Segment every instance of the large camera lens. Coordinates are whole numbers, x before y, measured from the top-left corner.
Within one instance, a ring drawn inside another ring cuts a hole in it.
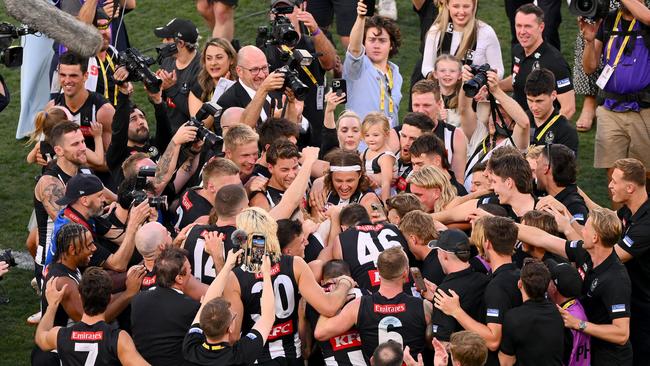
[[[573,0],[576,1],[576,8],[580,11],[585,12],[591,12],[594,6],[594,1],[592,0]]]

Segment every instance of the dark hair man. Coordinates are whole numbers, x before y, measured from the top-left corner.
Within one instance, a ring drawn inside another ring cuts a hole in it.
[[[566,240],[546,233],[541,230],[523,225],[519,226],[519,239],[531,245],[538,246],[566,258],[571,262],[575,262],[579,272],[584,281],[580,298],[589,321],[580,320],[564,310],[560,310],[566,327],[578,330],[591,336],[592,365],[632,365],[632,348],[629,341],[630,327],[630,308],[631,284],[629,276],[614,249],[621,236],[621,222],[614,212],[608,209],[593,208],[581,234],[584,240]],[[569,239],[578,237],[569,225],[562,230]]]
[[[606,66],[600,79],[598,96],[600,106],[596,109],[598,120],[594,157],[594,168],[606,168],[609,178],[612,174],[616,160],[629,157],[639,159],[646,167],[650,166],[650,142],[646,133],[649,123],[650,100],[647,95],[650,84],[650,73],[648,73],[648,53],[650,46],[645,35],[649,23],[650,11],[644,2],[623,0],[617,11],[610,12],[601,23],[590,25],[584,21],[580,21],[580,29],[585,40],[583,66],[585,73],[594,73],[603,62]],[[623,47],[621,38],[624,32],[628,41]],[[641,357],[642,363],[646,360]],[[625,65],[628,67],[616,67]]]
[[[444,107],[441,103],[440,89],[437,83],[431,80],[420,80],[413,85],[411,92],[411,103],[413,112],[417,112],[425,114],[433,121],[434,127],[431,132],[443,141],[443,147],[446,152],[444,157],[446,161],[445,165],[455,173],[455,175],[460,177],[464,175],[467,158],[467,139],[460,129],[457,130],[453,125],[447,124],[444,120],[440,120],[439,115],[440,110]]]
[[[189,230],[185,242],[184,247],[190,254],[188,257],[193,275],[203,283],[208,285],[212,283],[218,272],[223,266],[225,255],[229,250],[234,248],[231,238],[232,233],[236,230],[236,218],[239,213],[248,207],[248,198],[244,189],[240,184],[231,184],[223,187],[217,192],[214,209],[216,212],[217,219],[214,224],[202,225],[196,225]],[[220,253],[215,253],[218,259],[215,261],[212,255],[206,251],[206,233],[213,232],[223,235],[223,247]]]
[[[341,334],[356,325],[362,340],[362,349],[364,358],[368,361],[382,340],[389,338],[395,340],[403,346],[409,345],[412,357],[424,351],[426,328],[430,326],[432,307],[431,303],[427,300],[412,296],[403,291],[403,284],[408,278],[409,268],[407,256],[401,248],[393,247],[385,250],[380,254],[377,261],[380,283],[378,292],[371,295],[365,295],[349,303],[334,317],[321,316],[315,329],[314,335],[317,340],[325,340],[337,335]]]
[[[436,292],[444,292],[448,294],[457,294],[460,298],[460,307],[473,319],[480,319],[484,304],[484,292],[489,280],[486,275],[475,271],[470,267],[469,260],[471,256],[469,239],[465,233],[457,229],[449,229],[440,233],[439,239],[428,242],[428,247],[435,251],[440,265],[445,275],[444,280],[439,283]],[[440,310],[434,309],[431,322],[434,337],[442,341],[449,341],[451,334],[464,329],[454,317],[447,315]],[[432,301],[434,297],[433,293],[425,296]]]
[[[241,180],[239,174],[239,169],[231,160],[216,157],[204,165],[202,172],[202,186],[190,188],[181,195],[178,207],[176,210],[176,218],[174,226],[176,230],[180,231],[200,218],[204,216],[209,215],[214,206],[216,195],[221,188],[227,185],[241,185]]]
[[[79,224],[85,227],[95,239],[105,234],[109,227],[102,225],[102,229],[96,225],[96,221],[103,212],[105,202],[104,195],[105,189],[100,180],[96,176],[89,174],[78,174],[69,180],[65,193],[56,203],[63,208],[59,213],[54,224],[52,235],[56,238],[60,229],[66,224],[72,222]],[[97,243],[96,250],[93,254],[90,263],[92,265],[100,266],[120,272],[126,271],[128,263],[133,253],[134,244],[131,240],[121,247],[113,254],[101,244]],[[53,262],[57,251],[57,243],[53,241],[47,254],[45,266]]]
[[[514,45],[512,51],[513,60],[512,65],[512,75],[500,81],[499,85],[506,92],[513,91],[513,97],[524,110],[528,109],[525,90],[525,84],[529,74],[539,68],[547,68],[555,75],[555,88],[560,108],[560,114],[569,119],[575,114],[575,95],[571,78],[571,70],[560,52],[543,39],[543,31],[545,27],[543,10],[534,4],[524,4],[518,8],[515,17],[515,26],[518,45]]]
[[[234,330],[234,319],[236,315],[230,309],[230,303],[221,296],[228,280],[232,274],[232,269],[236,266],[237,258],[244,252],[240,250],[235,253],[231,250],[228,254],[225,265],[208,289],[187,333],[183,342],[183,354],[187,364],[194,365],[230,365],[253,364],[262,353],[272,330],[275,317],[275,306],[274,291],[271,276],[271,261],[268,255],[264,256],[260,275],[263,279],[260,306],[261,312],[252,329],[231,346],[230,339]]]
[[[197,51],[199,33],[197,27],[189,20],[174,18],[165,25],[154,29],[155,36],[162,39],[163,43],[175,43],[178,52],[162,60],[161,67],[155,74],[162,80],[161,88],[163,92],[162,96],[169,106],[168,113],[170,126],[173,133],[191,117],[189,112],[188,101],[190,90],[196,79],[201,67],[200,60],[200,55]]]
[[[392,247],[400,247],[408,251],[408,243],[398,228],[392,224],[384,222],[372,224],[366,211],[365,217],[359,208],[365,209],[358,204],[351,204],[341,209],[340,216],[341,228],[342,232],[337,236],[333,244],[332,253],[333,259],[341,259],[346,261],[350,266],[352,277],[362,289],[370,290],[376,292],[380,284],[380,274],[376,265],[379,255],[385,250]],[[354,210],[361,216],[352,223],[346,216]]]
[[[500,365],[511,366],[517,362],[524,364],[563,365],[564,325],[555,304],[546,299],[546,294],[551,278],[549,271],[543,263],[533,259],[526,259],[521,271],[521,277],[518,283],[523,301],[522,305],[510,310],[505,316],[503,327],[503,335],[499,355]]]
[[[103,129],[102,135],[103,149],[105,152],[111,141],[111,124],[115,111],[114,107],[102,96],[97,93],[89,91],[85,88],[85,83],[88,77],[87,67],[89,60],[69,51],[60,56],[59,60],[58,75],[58,82],[60,83],[61,93],[48,103],[45,109],[46,110],[55,105],[63,106],[69,110],[73,117],[73,121],[80,125],[85,139],[86,144],[90,149],[95,150],[94,140],[91,133],[91,123],[97,122],[101,124]]]
[[[132,300],[131,313],[132,336],[138,350],[147,361],[156,365],[177,365],[183,363],[182,346],[183,339],[191,325],[191,322],[199,307],[199,303],[183,294],[183,292],[192,276],[186,250],[174,247],[168,247],[163,249],[155,260],[154,269],[156,277],[156,286],[148,291],[141,292]]]
[[[580,195],[576,184],[577,174],[577,163],[575,153],[566,146],[558,144],[550,144],[545,146],[537,160],[535,171],[536,183],[537,189],[545,191],[549,195],[540,199],[535,208],[542,209],[547,206],[552,206],[561,210],[567,209],[572,218],[573,222],[581,226],[587,221],[589,211],[584,199]]]
[[[453,317],[464,329],[474,331],[484,338],[489,350],[488,365],[499,365],[498,352],[502,339],[504,318],[511,309],[521,305],[522,301],[521,295],[517,285],[520,276],[519,271],[512,261],[512,255],[517,237],[517,228],[512,220],[504,217],[485,217],[483,223],[485,242],[477,244],[483,247],[484,256],[492,271],[492,275],[490,281],[485,289],[485,324],[471,317],[460,305],[460,298],[456,293],[447,294],[441,291],[437,291],[435,297],[436,308],[446,314]]]
[[[414,173],[427,166],[433,166],[441,170],[449,180],[452,185],[456,188],[458,196],[463,196],[468,194],[465,188],[456,178],[455,172],[449,164],[446,157],[447,151],[442,140],[432,133],[427,133],[415,139],[410,149],[411,161]],[[464,174],[464,165],[462,174]]]
[[[398,165],[398,179],[396,185],[397,192],[403,192],[408,190],[408,184],[406,180],[411,173],[413,168],[411,161],[410,148],[413,142],[422,135],[433,130],[434,126],[433,120],[423,113],[409,112],[403,119],[401,127],[399,131],[399,137],[400,149],[397,161]]]
[[[106,323],[106,311],[111,299],[113,283],[109,275],[102,269],[95,267],[90,267],[84,273],[78,286],[78,291],[83,309],[83,314],[79,322],[71,326],[54,326],[54,319],[58,306],[64,298],[68,284],[58,285],[59,279],[55,277],[48,280],[47,289],[44,295],[49,305],[36,331],[35,342],[43,351],[56,350],[63,364],[95,365],[96,363],[113,364],[149,365],[136,350],[132,339],[127,332]]]
[[[63,327],[67,326],[70,321],[77,322],[81,320],[84,312],[79,291],[79,284],[81,280],[80,267],[87,267],[96,248],[91,234],[84,226],[74,223],[69,223],[61,228],[56,237],[57,245],[57,250],[53,263],[47,266],[47,270],[44,278],[45,282],[42,289],[41,306],[43,316],[48,311],[49,305],[48,299],[45,295],[48,291],[48,283],[56,286],[57,290],[65,292],[59,305],[51,304],[56,310],[53,325]],[[113,296],[104,313],[106,321],[111,321],[119,315],[138,292],[145,272],[144,268],[138,267],[132,267],[127,274],[126,291]],[[49,364],[53,361],[58,361],[59,357],[55,353],[43,352],[36,346],[32,353],[32,364],[36,365]],[[48,282],[56,278],[56,282]]]
[[[299,127],[296,123],[283,118],[270,118],[261,125],[256,130],[259,135],[259,144],[260,157],[256,163],[253,172],[253,176],[258,175],[268,179],[272,176],[268,170],[268,164],[266,158],[267,152],[273,142],[283,139],[285,139],[297,145],[300,133]]]

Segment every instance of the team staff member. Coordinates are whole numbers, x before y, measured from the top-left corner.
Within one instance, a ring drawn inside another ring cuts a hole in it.
[[[499,361],[502,366],[511,366],[517,363],[523,365],[534,365],[532,364],[562,366],[564,339],[564,324],[555,304],[546,299],[546,295],[551,277],[549,271],[542,262],[532,259],[526,259],[521,271],[521,278],[518,283],[523,301],[522,305],[511,310],[505,315],[502,340],[499,355]]]
[[[523,225],[519,226],[519,239],[531,245],[538,246],[566,258],[575,263],[581,276],[584,280],[580,300],[583,305],[589,321],[580,320],[571,315],[565,310],[560,311],[566,327],[581,331],[591,336],[592,365],[632,365],[632,348],[629,341],[630,327],[630,309],[631,283],[628,274],[616,253],[614,248],[621,234],[621,223],[613,211],[601,208],[593,208],[582,232],[583,240],[566,240],[549,234],[539,229]],[[564,234],[570,238],[575,237],[574,229],[564,228]]]
[[[125,331],[106,323],[106,310],[110,302],[113,283],[109,275],[101,269],[96,267],[91,267],[85,271],[78,288],[83,309],[83,313],[80,322],[68,327],[54,326],[54,318],[56,311],[66,293],[68,284],[58,285],[58,278],[51,278],[48,282],[45,296],[49,305],[36,331],[35,342],[43,351],[56,350],[63,364],[70,365],[93,365],[97,363],[115,365],[149,365],[137,351],[130,335]]]
[[[439,284],[445,279],[445,273],[441,265],[437,252],[428,246],[429,242],[438,239],[439,234],[436,228],[432,217],[420,209],[407,212],[401,219],[399,223],[399,228],[406,240],[410,251],[415,259],[422,262],[420,267],[423,278],[435,284]]]
[[[322,341],[341,334],[347,331],[356,325],[362,340],[362,347],[363,355],[368,363],[377,347],[387,339],[393,339],[403,346],[409,345],[413,358],[424,351],[426,329],[431,323],[432,306],[430,301],[411,296],[403,291],[403,284],[408,280],[409,268],[407,256],[401,248],[393,247],[383,251],[378,257],[377,264],[380,280],[379,291],[371,295],[366,295],[349,303],[334,317],[321,316],[316,326],[314,334],[315,338]]]
[[[518,8],[515,17],[516,36],[520,44],[513,46],[512,75],[502,80],[499,84],[502,89],[507,92],[513,91],[513,97],[524,110],[528,109],[525,90],[525,83],[530,73],[535,69],[546,68],[552,71],[556,79],[555,89],[557,93],[557,101],[560,107],[560,114],[570,120],[575,112],[575,95],[571,78],[571,70],[561,53],[549,43],[544,41],[542,33],[545,27],[544,20],[544,13],[541,8],[533,4],[525,4]]]
[[[517,228],[512,220],[502,217],[486,217],[481,218],[484,230],[485,239],[483,243],[476,243],[483,247],[484,255],[492,270],[492,276],[485,290],[485,324],[471,317],[460,305],[460,300],[458,295],[454,293],[448,294],[443,291],[437,291],[434,298],[435,307],[447,315],[453,316],[463,328],[478,333],[486,342],[489,349],[489,353],[487,365],[499,365],[498,352],[502,340],[504,319],[508,311],[522,304],[520,291],[517,285],[520,277],[519,270],[512,261],[512,255],[517,236]]]

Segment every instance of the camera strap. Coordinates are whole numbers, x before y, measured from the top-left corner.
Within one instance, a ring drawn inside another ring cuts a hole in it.
[[[616,57],[613,64],[610,66],[615,69],[619,62],[624,50],[625,50],[626,46],[629,41],[631,35],[629,34],[633,28],[636,23],[636,19],[633,19],[630,24],[628,28],[628,35],[626,35],[619,49]],[[610,36],[607,47],[607,56],[606,60],[608,63],[611,58],[611,51],[613,44],[614,36]],[[622,16],[622,12],[623,11],[619,10],[613,27],[613,31],[618,31],[618,25]]]
[[[317,80],[313,74],[308,68],[307,66],[301,65],[301,68],[310,79],[314,85],[317,85],[318,84]],[[292,51],[287,45],[283,45],[281,46],[283,50],[283,51],[291,53]]]
[[[99,59],[98,59],[102,74],[104,85],[104,97],[110,101],[108,90],[109,90],[108,81],[108,77],[106,68],[103,62]],[[115,73],[115,66],[110,55],[107,49],[106,54],[106,59],[111,70]],[[113,106],[117,105],[118,87],[117,83],[115,83],[114,90],[114,97]]]
[[[392,70],[390,66],[391,65],[387,65],[387,73],[385,74],[377,68],[377,70],[383,77],[379,78],[380,94],[380,110],[385,113],[385,104],[386,94],[388,94],[389,108],[389,113],[394,113],[394,102],[392,98],[393,78]],[[384,87],[384,81],[386,85]]]
[[[490,103],[491,115],[495,129],[495,132],[504,136],[509,139],[513,146],[518,146],[514,142],[512,138],[512,132],[506,127],[504,127],[497,123],[497,114],[502,123],[505,123],[505,120],[501,112],[497,106],[496,100],[490,92],[488,95],[488,99]],[[494,137],[493,136],[492,149],[496,144],[496,133]]]
[[[95,235],[95,231],[85,219],[73,209],[69,206],[65,208],[63,213],[65,217],[66,217],[75,223],[76,223],[85,227],[92,235],[94,239]]]

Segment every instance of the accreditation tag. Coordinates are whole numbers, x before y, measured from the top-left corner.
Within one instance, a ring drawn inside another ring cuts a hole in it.
[[[601,89],[604,89],[612,75],[614,71],[613,67],[609,65],[606,65],[603,69],[603,70],[596,82],[597,86]]]
[[[317,110],[323,110],[324,106],[324,86],[322,85],[318,85],[317,88],[317,95],[316,102]]]

